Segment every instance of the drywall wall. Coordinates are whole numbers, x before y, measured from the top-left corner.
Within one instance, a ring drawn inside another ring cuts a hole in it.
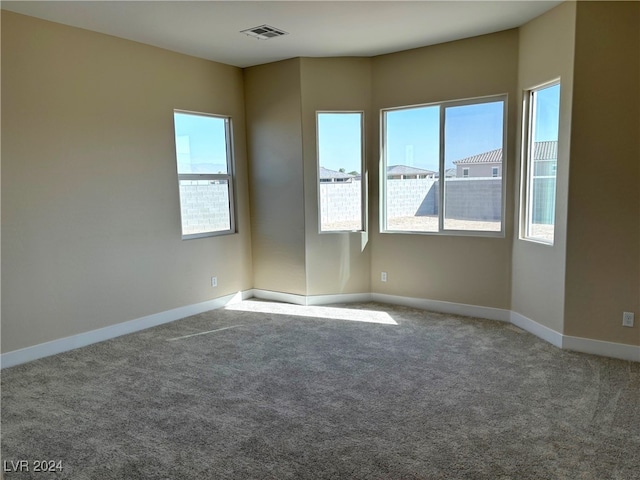
[[[513,226],[513,174],[516,113],[514,106],[517,96],[518,30],[509,30],[499,33],[377,57],[373,58],[373,106],[377,116],[381,108],[436,102],[508,93],[509,98],[508,135],[506,149],[507,208],[505,214],[506,234],[504,238],[440,235],[400,234],[379,234],[379,145],[375,142],[371,162],[371,225],[372,239],[371,283],[373,292],[500,308],[510,308],[511,249]],[[379,139],[379,120],[376,118],[373,138]],[[388,272],[388,281],[384,284],[380,279],[380,271]]]
[[[640,4],[636,2],[578,2],[576,17],[575,58],[567,244],[565,321],[564,334],[635,345],[640,345],[640,271],[640,211],[638,207],[640,191],[640,92],[639,88]],[[622,327],[622,311],[636,312],[636,326],[631,328]]]
[[[242,70],[105,35],[3,11],[2,16],[2,299],[2,352],[6,352],[252,288],[252,277]],[[182,241],[174,140],[173,108],[229,115],[233,117],[236,166],[237,235]],[[211,275],[218,275],[218,287],[213,289],[210,284]]]
[[[305,249],[304,180],[302,153],[300,59],[283,61],[244,69],[248,146],[250,169],[250,189],[254,275],[254,288],[302,295],[306,295]]]
[[[378,120],[371,110],[371,58],[301,58],[302,130],[304,161],[304,182],[305,230],[307,294],[312,295],[347,293],[364,293],[370,291],[370,249],[368,232],[353,232],[319,233],[316,111],[363,111],[365,116],[365,130]],[[368,131],[363,131],[364,143],[374,142]],[[365,144],[365,156],[371,149]],[[365,170],[363,177],[366,182],[367,174]]]
[[[558,158],[557,164],[555,229],[553,246],[519,239],[518,228],[520,217],[520,154],[517,155],[515,186],[518,190],[514,220],[515,228],[512,265],[512,288],[511,309],[518,313],[560,333],[563,331],[564,311],[567,211],[572,105],[574,40],[575,32],[575,2],[565,2],[520,28],[518,75],[518,132],[522,127],[522,92],[553,80],[560,79],[561,85]],[[518,136],[517,152],[521,151],[520,135]]]

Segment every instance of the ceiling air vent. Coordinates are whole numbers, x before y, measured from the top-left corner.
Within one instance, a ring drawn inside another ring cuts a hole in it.
[[[285,35],[289,33],[284,31],[268,25],[260,25],[262,26],[254,27],[249,29],[243,30],[240,32],[252,37],[262,40],[266,40]]]

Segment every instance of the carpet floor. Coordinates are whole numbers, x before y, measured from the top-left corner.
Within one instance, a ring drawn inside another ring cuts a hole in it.
[[[428,312],[404,307],[367,303],[326,307],[300,307],[248,300],[230,308],[217,310],[1,371],[2,454],[4,479],[155,479],[511,479],[515,480],[542,479],[640,479],[640,364],[571,352],[563,351],[509,324]],[[53,473],[34,472],[35,462],[55,461]],[[29,471],[17,471],[18,460],[27,460]]]

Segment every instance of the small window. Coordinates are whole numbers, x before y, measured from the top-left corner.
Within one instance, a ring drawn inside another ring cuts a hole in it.
[[[231,118],[207,114],[174,111],[175,140],[181,211],[182,239],[189,239],[235,232],[234,209],[232,149],[231,146]]]
[[[381,231],[386,232],[407,232],[461,234],[503,235],[504,185],[499,173],[503,168],[505,129],[506,96],[495,96],[478,99],[446,102],[438,104],[382,110],[382,166]],[[491,165],[496,165],[498,175],[491,176]]]
[[[320,232],[355,231],[364,230],[364,214],[365,184],[363,174],[363,112],[317,112],[318,183],[319,195],[319,214]]]
[[[492,177],[495,178],[499,177],[499,168],[497,167],[492,167]]]
[[[554,243],[556,194],[556,178],[558,151],[560,85],[558,82],[531,90],[525,95],[525,137],[523,141],[524,148],[522,157],[523,167],[523,196],[524,200],[521,238],[550,244]]]

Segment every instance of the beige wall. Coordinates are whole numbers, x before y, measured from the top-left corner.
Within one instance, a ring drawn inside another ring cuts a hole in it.
[[[546,245],[518,239],[519,206],[519,196],[516,196],[515,227],[512,266],[512,290],[511,309],[560,333],[563,331],[566,240],[566,228],[572,105],[574,37],[575,33],[575,2],[566,2],[520,28],[518,75],[518,132],[522,126],[522,91],[559,78],[561,82],[561,87],[558,158],[557,168],[556,218],[554,246]],[[520,166],[517,161],[517,181],[514,187],[519,188]],[[517,152],[522,147],[518,137]]]
[[[253,244],[254,288],[302,295],[306,295],[304,184],[302,149],[300,58],[244,69],[249,159]]]
[[[509,97],[509,107],[506,175],[507,183],[506,238],[492,238],[406,234],[379,234],[379,148],[376,141],[371,158],[371,219],[372,245],[371,282],[373,292],[508,309],[510,305],[510,287],[513,202],[513,176],[515,130],[515,114],[518,50],[518,30],[510,30],[494,34],[377,57],[373,58],[373,106],[378,115],[381,108],[443,101],[506,93]],[[380,271],[388,271],[388,283],[380,282]],[[379,139],[378,122],[375,118],[375,138]]]
[[[640,312],[640,143],[639,4],[633,3],[566,2],[519,29],[372,58],[294,59],[242,70],[148,46],[3,11],[2,16],[2,283],[2,350],[6,352],[255,287],[303,295],[374,292],[513,310],[564,334],[640,345],[640,328],[621,328],[622,310]],[[504,93],[509,96],[505,238],[379,233],[379,109]],[[234,122],[238,235],[181,241],[172,115],[173,108],[232,115]],[[562,79],[556,242],[550,247],[517,239],[519,176],[518,167],[521,91],[557,77]],[[318,234],[315,111],[332,110],[365,110],[369,203],[369,233]],[[208,279],[217,274],[220,286],[213,290]],[[388,283],[380,282],[380,271],[388,271]]]
[[[571,139],[571,166],[570,170],[566,277],[565,334],[628,344],[640,345],[640,283],[640,212],[639,208],[640,174],[640,92],[639,88],[640,4],[636,2],[579,2],[577,6],[573,116]],[[630,329],[621,326],[623,311],[636,312],[636,326]]]
[[[108,36],[2,11],[2,299],[2,351],[10,351],[251,288],[252,277],[244,120],[243,79],[239,69]],[[232,115],[234,122],[239,234],[228,236],[182,241],[174,145],[173,108]],[[210,286],[210,276],[218,275],[218,288]]]
[[[304,156],[306,248],[307,295],[370,292],[370,250],[368,233],[319,233],[317,158],[316,112],[320,110],[349,111],[364,111],[366,129],[378,120],[371,110],[371,58],[302,58],[301,62],[302,108],[302,131]],[[369,145],[373,141],[370,134],[364,131],[364,142]],[[370,153],[370,148],[366,144],[365,155]]]

